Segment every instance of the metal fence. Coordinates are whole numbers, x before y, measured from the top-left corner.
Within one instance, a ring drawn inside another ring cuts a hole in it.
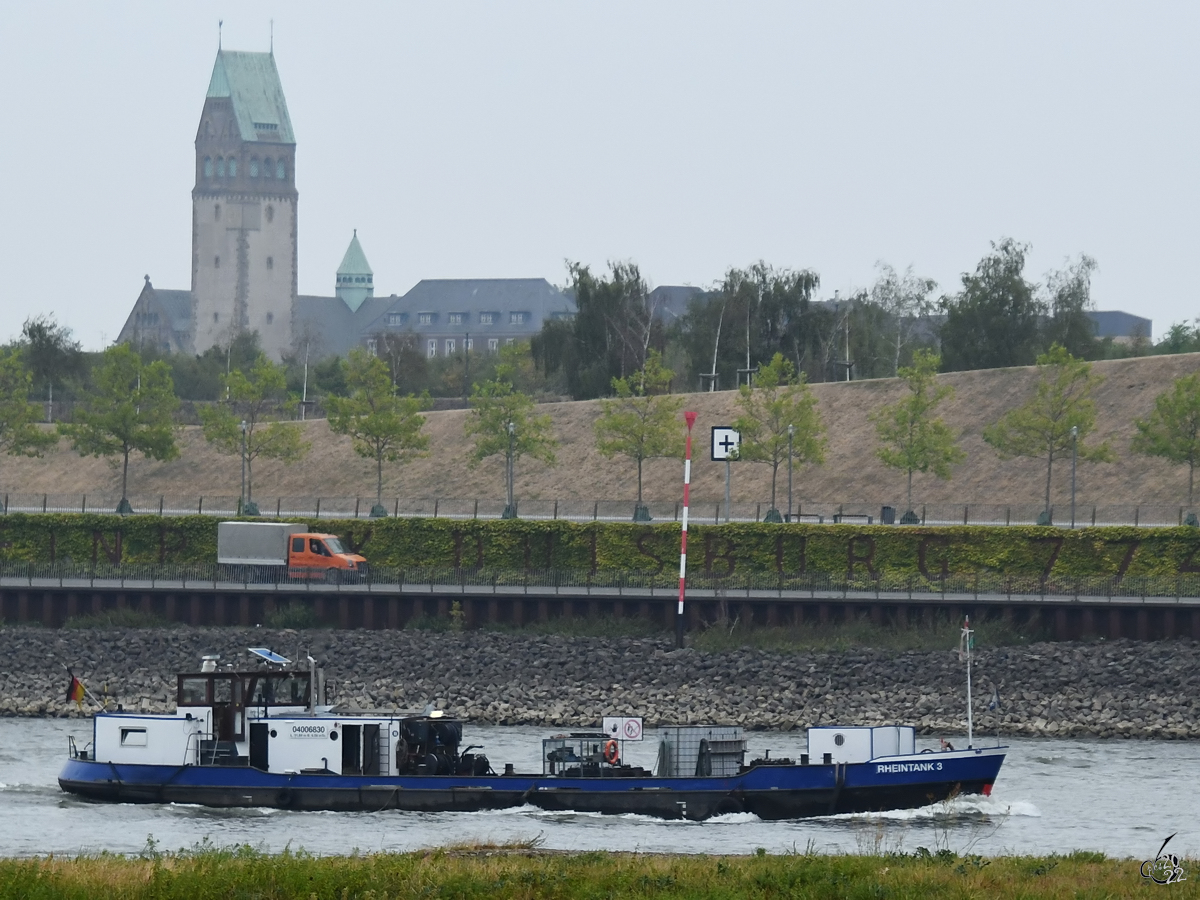
[[[802,523],[823,524],[1020,525],[1037,525],[1044,511],[1041,504],[933,504],[918,506],[906,519],[902,502],[846,503],[804,501],[793,506],[789,520]],[[1183,505],[1077,505],[1073,518],[1070,506],[1051,506],[1050,523],[1060,527],[1109,526],[1166,527],[1186,524],[1190,511]],[[554,500],[524,499],[517,502],[517,514],[522,519],[614,522],[633,521],[635,500]],[[372,497],[276,497],[256,500],[260,515],[273,518],[337,519],[369,517],[376,500]],[[422,498],[386,498],[383,505],[390,516],[465,519],[500,519],[506,503],[501,499]],[[32,494],[12,493],[3,495],[2,513],[114,513],[121,498],[114,494]],[[145,495],[128,498],[134,514],[237,517],[240,498],[232,495],[199,496]],[[763,521],[771,508],[768,502],[731,503],[727,509],[723,502],[702,500],[692,503],[688,517],[693,524],[741,523]],[[645,502],[652,522],[679,521],[682,511],[679,502]],[[783,502],[779,503],[781,513],[788,516]]]
[[[159,565],[0,562],[0,585],[56,588],[205,589],[279,591],[311,590],[325,592],[523,593],[590,594],[672,597],[678,593],[678,576],[672,572],[647,572],[612,570],[523,570],[365,567],[362,572],[318,572],[297,568],[209,564]],[[1132,602],[1156,598],[1179,601],[1200,599],[1200,573],[1170,577],[1130,576],[1047,577],[986,574],[931,579],[918,576],[844,577],[818,573],[735,573],[722,577],[698,573],[688,576],[688,590],[691,594],[736,597],[836,598],[872,600],[939,599],[949,601],[986,597],[1022,599],[1065,598],[1102,598]]]

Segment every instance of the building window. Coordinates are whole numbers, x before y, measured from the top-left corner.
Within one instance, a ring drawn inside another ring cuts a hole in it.
[[[396,327],[403,325],[407,318],[406,314],[398,313],[389,313],[387,316],[387,326]]]
[[[213,166],[211,157],[205,157],[203,161],[203,172],[205,178],[213,178]]]
[[[273,221],[274,214],[274,210],[273,205],[268,204],[265,210],[265,214],[267,222],[269,223]]]
[[[217,176],[223,178],[225,175],[225,161],[223,157],[218,157],[216,162]]]
[[[228,173],[230,177],[237,177],[237,158],[231,157],[227,159],[228,167]]]
[[[218,256],[214,257],[214,268],[220,268],[220,258],[221,257]]]
[[[427,343],[427,357],[432,359],[436,357],[437,343],[435,339],[430,339]]]
[[[258,177],[259,171],[259,163],[257,157],[252,157],[250,161],[250,166],[249,173],[250,177],[254,178]]]
[[[282,180],[286,177],[285,162],[281,159],[277,161],[276,170],[276,179]]]
[[[494,324],[494,313],[490,312],[484,312],[480,314],[479,320],[481,325],[489,325]]]
[[[268,178],[271,177],[273,169],[273,161],[271,157],[266,157],[263,162],[263,176]]]
[[[465,338],[464,343],[465,351],[470,352],[473,348],[473,339],[469,338]]]
[[[370,356],[377,356],[377,338],[368,338],[366,342],[366,349]]]
[[[273,269],[273,257],[268,256],[266,262],[266,266],[268,270]]]
[[[498,339],[492,338],[488,340],[488,353],[495,353],[498,348]]]
[[[505,342],[506,346],[511,346],[514,342],[514,338],[509,337],[505,339]]]
[[[366,283],[369,284],[373,284],[373,276],[371,275],[367,275],[366,278]]]
[[[510,325],[522,325],[526,323],[528,315],[528,312],[510,312]]]
[[[434,314],[427,312],[422,312],[418,314],[418,324],[424,326],[432,325],[434,321]]]
[[[273,312],[267,312],[266,317],[266,322],[268,325],[272,324],[274,319]]]
[[[220,221],[221,217],[221,208],[220,204],[215,204],[214,209],[214,217],[216,221]]]
[[[465,323],[465,314],[461,313],[452,313],[454,312],[448,314],[448,324],[453,325],[461,325]]]
[[[445,354],[447,357],[453,355],[455,351],[455,339],[447,339],[445,342]]]

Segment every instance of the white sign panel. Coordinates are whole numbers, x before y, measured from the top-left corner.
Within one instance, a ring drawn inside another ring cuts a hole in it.
[[[723,461],[731,457],[736,458],[740,443],[740,432],[731,427],[723,426],[713,426],[712,431],[711,456],[712,461]]]
[[[604,733],[618,740],[629,741],[641,741],[643,732],[643,721],[641,717],[611,717],[607,716],[603,718],[602,729]]]

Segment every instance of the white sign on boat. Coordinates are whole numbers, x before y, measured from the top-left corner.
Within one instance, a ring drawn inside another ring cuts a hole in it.
[[[603,717],[602,729],[606,735],[610,735],[619,740],[630,741],[641,741],[643,734],[643,721],[641,717],[607,717]]]

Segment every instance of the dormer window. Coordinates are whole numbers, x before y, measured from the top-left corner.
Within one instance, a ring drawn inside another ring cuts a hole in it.
[[[495,313],[491,312],[482,312],[479,317],[480,325],[490,325],[495,323]]]
[[[467,314],[458,312],[453,312],[448,314],[448,324],[453,325],[461,325],[465,324]]]
[[[418,314],[418,325],[427,326],[431,325],[435,322],[436,318],[435,314],[428,312],[422,312]]]
[[[398,327],[403,325],[407,320],[407,314],[401,313],[389,313],[387,316],[387,325],[391,327]]]
[[[524,325],[528,320],[528,313],[521,311],[519,312],[510,312],[510,325]]]

